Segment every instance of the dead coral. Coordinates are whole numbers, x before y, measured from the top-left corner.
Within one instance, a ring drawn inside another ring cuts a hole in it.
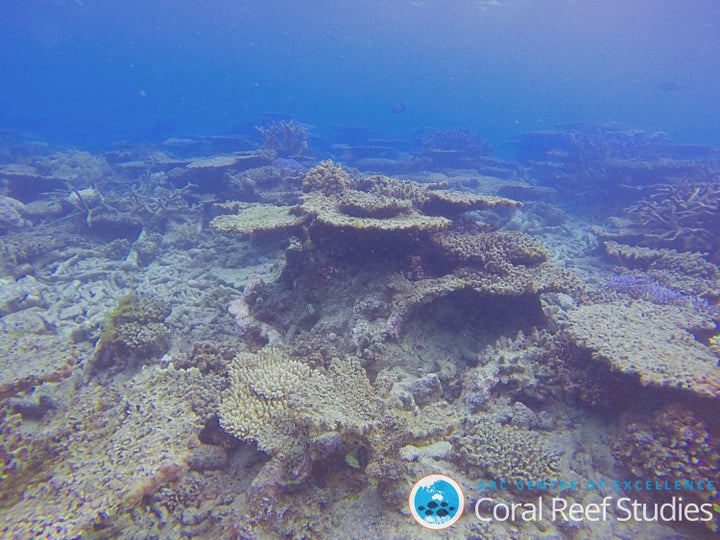
[[[38,443],[53,442],[53,460],[43,460],[38,480],[35,476],[23,478],[22,497],[13,499],[6,512],[0,512],[0,531],[12,538],[49,537],[77,538],[90,531],[107,528],[122,513],[140,504],[144,497],[151,495],[163,485],[178,481],[185,474],[190,447],[198,444],[196,436],[202,426],[185,397],[191,386],[203,383],[198,372],[145,368],[129,381],[102,386],[93,382],[81,388],[60,414],[54,427],[38,435]]]

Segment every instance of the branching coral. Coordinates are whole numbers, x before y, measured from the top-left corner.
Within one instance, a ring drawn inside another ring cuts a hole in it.
[[[264,149],[273,151],[278,157],[284,157],[301,156],[308,150],[308,132],[309,126],[291,120],[275,122],[266,127],[256,127],[262,138]]]
[[[684,251],[697,251],[714,252],[720,249],[720,240],[717,233],[720,228],[720,181],[694,182],[682,181],[677,184],[660,186],[655,193],[625,211],[630,221],[629,226],[621,230],[621,234],[634,236],[638,245],[653,247],[669,247]]]
[[[255,353],[238,353],[230,367],[231,387],[224,395],[219,408],[220,422],[226,431],[240,439],[256,441],[260,449],[273,456],[287,452],[295,439],[308,440],[325,432],[338,430],[346,434],[364,435],[377,420],[379,404],[356,358],[335,359],[328,370],[313,370],[306,364],[288,357],[286,353],[276,348],[265,348]]]
[[[306,172],[302,186],[304,192],[320,192],[327,196],[335,194],[341,193],[350,187],[351,183],[350,177],[344,169],[330,160],[326,160],[321,162],[316,166]]]

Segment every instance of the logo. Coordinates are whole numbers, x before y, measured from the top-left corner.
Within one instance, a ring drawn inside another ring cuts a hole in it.
[[[463,514],[465,503],[465,497],[461,487],[454,479],[442,474],[431,474],[420,479],[412,487],[409,497],[409,508],[412,516],[418,524],[428,529],[437,530],[445,529],[455,524]]]

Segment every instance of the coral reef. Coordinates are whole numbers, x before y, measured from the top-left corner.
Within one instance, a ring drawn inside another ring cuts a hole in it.
[[[421,159],[427,160],[430,166],[440,168],[473,168],[478,162],[481,157],[489,155],[492,151],[492,145],[475,132],[468,128],[452,128],[447,130],[433,129],[426,129],[418,138],[416,155]]]
[[[0,231],[4,231],[10,228],[20,228],[24,226],[28,223],[23,216],[25,212],[25,205],[21,202],[13,198],[2,195],[0,195]]]
[[[716,181],[694,182],[682,181],[676,184],[665,185],[657,187],[655,192],[627,209],[626,213],[629,223],[621,225],[619,232],[612,237],[628,240],[637,245],[657,248],[662,247],[674,248],[680,251],[698,251],[716,253],[720,247],[717,232],[720,228],[720,184]]]
[[[541,241],[524,233],[498,231],[493,233],[481,231],[471,232],[452,230],[440,232],[432,236],[432,241],[440,250],[442,254],[457,264],[471,264],[475,267],[498,273],[505,273],[513,266],[523,266],[530,267],[537,266],[547,261],[547,252]]]
[[[317,165],[306,172],[303,181],[302,186],[303,192],[319,192],[326,196],[330,196],[341,193],[350,187],[351,181],[350,177],[344,169],[330,160],[326,160],[321,162]]]
[[[259,449],[275,457],[287,451],[300,439],[308,440],[329,432],[338,432],[344,437],[362,437],[378,420],[381,408],[358,360],[350,357],[334,360],[327,370],[313,370],[306,364],[290,358],[278,348],[265,348],[255,353],[239,353],[230,366],[231,387],[224,395],[219,408],[220,422],[224,429],[241,440],[250,440],[257,443]]]
[[[386,413],[384,404],[374,391],[358,358],[349,357],[333,359],[327,368],[313,369],[276,348],[266,348],[254,353],[239,353],[230,367],[231,386],[224,394],[219,406],[220,423],[226,431],[242,440],[255,441],[260,449],[271,456],[251,485],[248,494],[250,508],[258,519],[266,519],[278,501],[294,492],[313,475],[318,474],[318,463],[330,468],[323,474],[343,474],[364,472],[382,484],[399,479],[401,470],[393,460],[399,446],[408,442],[408,436],[403,430],[392,436],[388,431],[391,427],[398,429],[398,419]],[[355,478],[359,489],[366,481]]]
[[[0,400],[40,386],[45,383],[57,382],[69,378],[80,363],[80,358],[87,354],[88,348],[86,344],[70,344],[58,336],[49,333],[43,328],[44,332],[40,335],[28,332],[26,328],[19,331],[0,331]],[[24,362],[17,362],[16,358],[23,358]]]
[[[44,448],[54,456],[39,463],[29,462],[24,465],[34,467],[33,471],[26,471],[22,486],[15,484],[17,490],[22,489],[22,497],[4,501],[5,511],[0,514],[0,532],[7,537],[55,537],[74,538],[82,534],[107,528],[124,512],[139,505],[145,497],[152,495],[163,485],[178,481],[185,474],[190,447],[197,444],[196,435],[201,427],[184,396],[190,387],[203,384],[197,372],[146,368],[127,383],[112,383],[106,387],[91,382],[78,390],[54,424],[28,440],[30,457]]]

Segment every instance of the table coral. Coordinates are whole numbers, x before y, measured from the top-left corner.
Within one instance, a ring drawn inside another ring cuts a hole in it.
[[[266,204],[257,204],[240,210],[236,215],[223,215],[213,218],[210,223],[211,228],[218,232],[251,235],[278,231],[288,233],[302,224],[305,218],[298,211],[297,207],[287,206],[278,206]]]
[[[696,340],[689,328],[714,327],[713,323],[683,306],[669,305],[659,305],[640,300],[628,304],[624,302],[584,305],[568,312],[568,323],[565,329],[569,337],[580,347],[591,351],[594,359],[607,363],[612,371],[639,378],[640,385],[684,390],[703,397],[718,397],[720,393],[720,371],[717,367],[717,358],[709,348]]]

